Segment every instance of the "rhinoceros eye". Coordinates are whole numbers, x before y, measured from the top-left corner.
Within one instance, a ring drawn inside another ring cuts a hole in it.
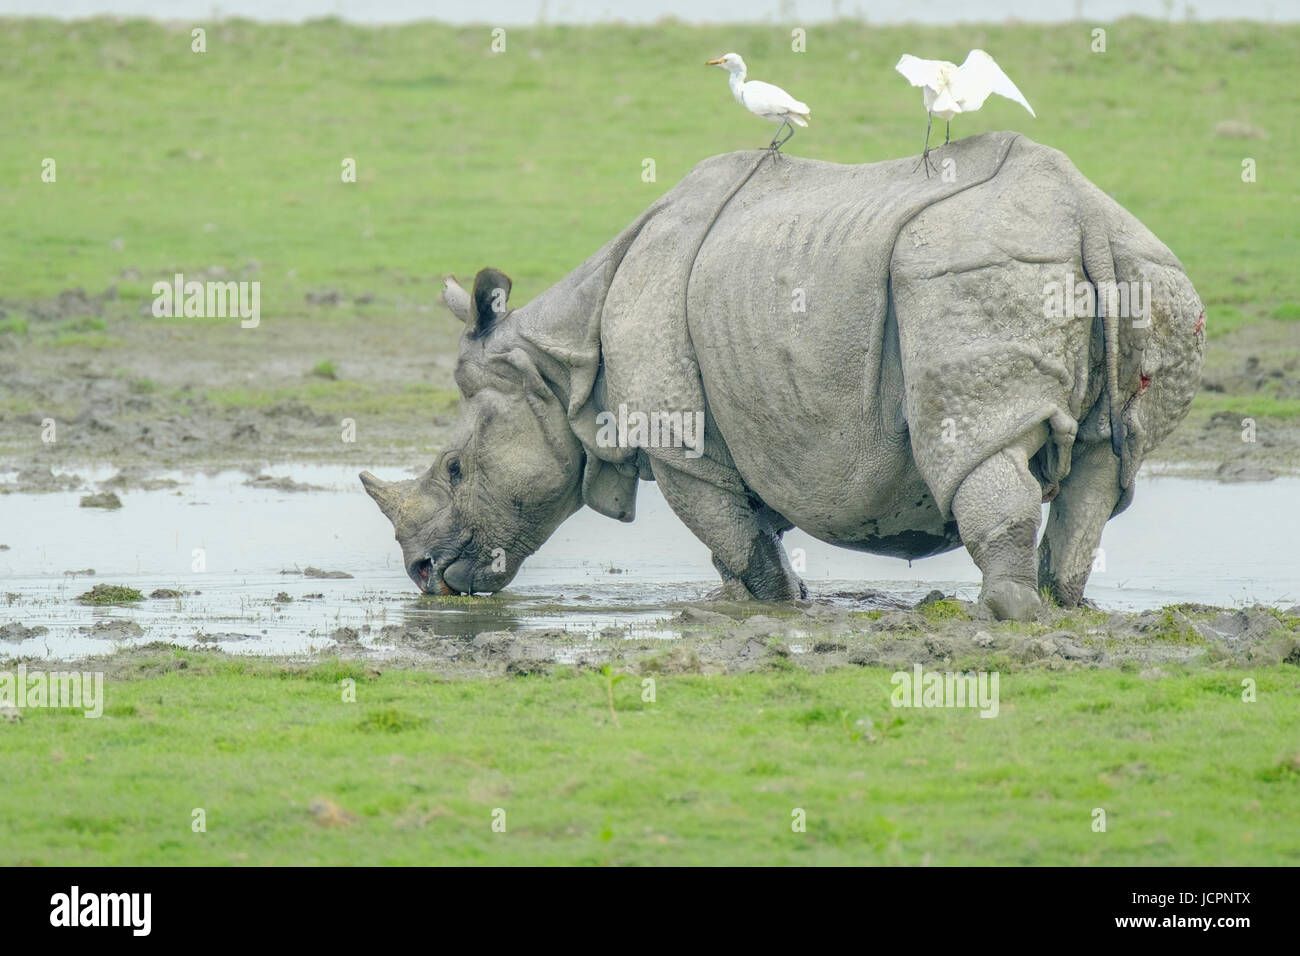
[[[462,477],[459,459],[453,457],[448,460],[446,464],[446,468],[450,483],[453,488],[458,485]]]

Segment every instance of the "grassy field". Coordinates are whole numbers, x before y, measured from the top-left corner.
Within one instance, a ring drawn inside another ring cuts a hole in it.
[[[958,59],[973,45],[992,50],[1036,107],[1037,119],[1000,97],[955,123],[955,136],[1008,127],[1066,152],[1082,171],[1134,212],[1181,257],[1215,317],[1211,336],[1256,315],[1300,318],[1292,266],[1299,257],[1294,158],[1300,148],[1300,87],[1275,82],[1300,60],[1300,27],[1124,21],[1108,26],[1107,52],[1093,53],[1088,25],[927,28],[836,24],[810,28],[806,53],[791,53],[788,29],[777,27],[552,28],[508,31],[506,53],[490,53],[488,28],[452,28],[433,24],[365,29],[327,20],[298,27],[229,22],[208,26],[207,53],[192,53],[189,27],[140,22],[8,20],[0,37],[0,76],[6,98],[0,261],[9,296],[50,294],[70,285],[96,290],[132,266],[144,274],[259,261],[270,309],[301,304],[301,287],[328,283],[359,290],[472,272],[490,262],[512,273],[521,302],[572,268],[707,155],[764,144],[773,130],[732,103],[723,72],[700,65],[726,49],[744,52],[754,77],[775,80],[812,104],[814,123],[788,146],[793,154],[841,162],[869,162],[918,152],[926,125],[919,94],[891,69],[901,51]],[[123,297],[144,298],[150,282],[119,282]],[[45,156],[57,160],[57,184],[40,181]],[[343,158],[357,161],[357,183],[340,182]],[[1242,183],[1242,159],[1257,162],[1257,183]],[[656,182],[642,182],[645,158],[656,160]]]
[[[96,720],[66,710],[27,710],[20,724],[0,725],[7,784],[0,792],[0,861],[8,863],[110,864],[523,864],[1300,864],[1300,669],[1288,664],[1261,671],[1178,669],[1161,679],[1119,671],[1003,673],[998,717],[984,720],[973,710],[892,708],[889,670],[855,667],[818,676],[787,668],[733,677],[657,674],[653,702],[643,702],[642,678],[573,671],[492,681],[446,681],[408,670],[376,674],[362,664],[326,661],[306,670],[175,650],[136,658],[136,674],[108,680],[104,716]],[[1258,702],[1241,702],[1242,677],[1257,679]],[[356,703],[342,703],[342,679],[356,680]],[[193,811],[202,808],[207,831],[193,832]],[[1106,832],[1092,829],[1097,808],[1106,811]],[[796,809],[807,815],[804,833],[792,829]],[[496,810],[504,811],[504,833],[492,829]]]

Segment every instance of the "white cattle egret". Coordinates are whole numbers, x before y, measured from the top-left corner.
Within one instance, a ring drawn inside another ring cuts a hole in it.
[[[912,84],[923,88],[923,101],[929,117],[922,161],[927,163],[928,177],[928,143],[933,116],[937,114],[946,120],[945,146],[949,142],[950,120],[956,113],[977,111],[991,93],[995,93],[1019,103],[1035,117],[1034,111],[1019,89],[986,52],[977,49],[970,51],[964,63],[959,67],[947,61],[921,59],[905,53],[896,65],[896,70]]]
[[[719,66],[730,72],[729,85],[736,101],[751,112],[770,121],[782,124],[768,147],[776,151],[793,135],[795,125],[807,127],[811,108],[806,104],[795,99],[783,89],[762,81],[746,81],[746,66],[742,58],[736,53],[728,53],[722,57],[706,62],[705,66]],[[783,128],[788,128],[789,132],[783,139],[777,140]]]

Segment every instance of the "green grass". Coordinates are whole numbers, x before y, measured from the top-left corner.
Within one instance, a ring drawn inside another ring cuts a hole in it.
[[[76,600],[83,604],[92,605],[112,605],[127,604],[144,600],[144,595],[137,589],[128,586],[101,584],[78,596]]]
[[[730,677],[655,674],[655,702],[642,702],[642,679],[566,670],[546,677],[454,682],[416,671],[371,674],[362,664],[328,660],[310,671],[179,650],[161,653],[140,668],[151,676],[107,681],[105,716],[93,721],[67,710],[25,710],[20,724],[1,725],[7,782],[0,792],[1,862],[54,864],[823,863],[1300,864],[1300,669],[1178,671],[1158,681],[1119,671],[1002,673],[999,717],[982,720],[974,710],[891,708],[889,671],[853,668],[814,676],[795,669]],[[1257,703],[1241,702],[1242,678],[1257,680]],[[1092,832],[1092,811],[1107,811],[1107,833]],[[191,832],[195,808],[206,811],[207,832]],[[356,703],[343,703],[343,679],[356,681]],[[794,810],[806,812],[807,833],[790,829]],[[492,832],[492,814],[506,813],[506,833]]]
[[[383,390],[382,384],[339,379],[321,379],[316,377],[299,385],[267,389],[213,389],[204,393],[208,399],[219,406],[235,408],[266,408],[285,401],[309,402],[319,412],[344,411],[355,413],[395,414],[406,409],[425,409],[431,414],[448,413],[455,409],[459,401],[459,394],[456,390],[421,384],[411,384],[394,393]]]
[[[10,296],[48,296],[75,285],[94,291],[116,282],[126,303],[147,301],[156,277],[218,265],[234,270],[256,259],[265,316],[304,311],[303,291],[325,287],[376,292],[382,304],[432,300],[443,272],[469,276],[488,263],[507,270],[521,303],[578,265],[707,155],[764,144],[772,130],[734,105],[721,72],[701,63],[727,49],[744,52],[754,77],[776,81],[813,105],[813,124],[787,147],[794,154],[851,164],[916,153],[925,129],[919,94],[891,69],[901,51],[958,59],[973,45],[991,50],[1035,106],[1038,119],[999,97],[955,123],[955,136],[1011,127],[1066,152],[1081,170],[1141,219],[1181,257],[1210,311],[1210,335],[1264,316],[1297,317],[1293,265],[1300,257],[1291,171],[1300,143],[1300,86],[1276,82],[1300,61],[1300,25],[1130,20],[1108,24],[1108,52],[1091,52],[1091,24],[888,27],[845,22],[810,27],[806,53],[792,53],[786,26],[551,27],[509,30],[506,54],[491,54],[487,27],[456,28],[430,23],[364,29],[328,19],[295,26],[229,21],[209,26],[207,54],[192,54],[188,26],[102,20],[74,22],[7,20],[0,41],[7,133],[0,146],[7,187],[0,194],[0,266]],[[1234,138],[1225,121],[1263,129],[1263,138]],[[57,183],[40,181],[44,157],[57,160]],[[1240,180],[1244,158],[1257,161],[1257,182]],[[343,159],[357,161],[357,183],[342,182]],[[656,161],[655,182],[641,180],[646,157]],[[139,268],[140,279],[118,278],[128,268]]]
[[[1202,392],[1193,399],[1192,410],[1211,413],[1223,411],[1248,417],[1263,418],[1285,418],[1300,417],[1300,399],[1281,399],[1268,395],[1256,395],[1242,396]]]
[[[337,380],[339,376],[336,363],[330,360],[322,360],[315,365],[312,369],[312,375],[329,380]]]
[[[920,611],[923,617],[930,622],[935,622],[952,619],[969,620],[968,616],[957,601],[950,599],[943,599],[921,606]]]

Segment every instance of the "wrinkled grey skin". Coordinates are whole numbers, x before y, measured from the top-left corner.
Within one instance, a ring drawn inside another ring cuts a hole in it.
[[[966,546],[984,575],[981,600],[999,619],[1032,617],[1045,587],[1064,605],[1080,601],[1105,522],[1130,504],[1137,466],[1186,414],[1198,381],[1204,345],[1204,309],[1177,259],[1141,224],[1082,176],[1062,154],[1005,131],[972,137],[944,147],[939,178],[910,176],[914,158],[852,167],[746,151],[705,160],[615,239],[557,285],[516,311],[504,306],[510,281],[493,269],[479,273],[471,295],[450,280],[443,298],[466,323],[455,376],[463,396],[458,427],[441,455],[421,478],[390,484],[363,473],[365,487],[393,522],[411,578],[428,593],[491,592],[503,588],[560,523],[584,504],[619,520],[632,521],[638,480],[656,480],[672,509],[711,550],[728,592],[770,601],[807,596],[779,540],[792,525],[839,546],[912,559]],[[704,455],[694,458],[683,447],[610,447],[598,439],[596,414],[624,405],[634,412],[706,412]],[[1048,316],[1045,289],[1073,275],[1104,290],[1116,280],[1151,283],[1149,327],[1114,314],[1103,301],[1084,318]],[[1040,546],[1036,540],[1044,500],[1053,501]]]

